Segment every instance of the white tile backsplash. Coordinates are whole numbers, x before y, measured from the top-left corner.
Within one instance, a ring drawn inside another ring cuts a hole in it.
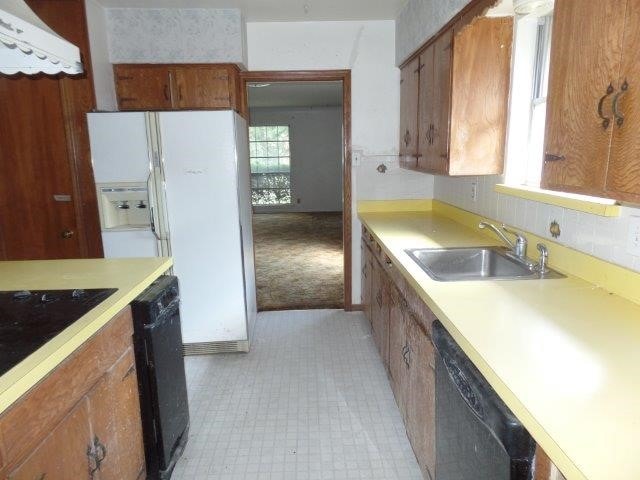
[[[556,206],[497,193],[494,190],[496,184],[504,182],[502,176],[484,176],[482,177],[435,177],[433,190],[435,199],[448,203],[463,209],[513,226],[624,267],[640,272],[640,257],[632,255],[627,251],[627,241],[629,233],[629,216],[640,215],[640,208],[624,206],[619,217],[603,217]],[[549,231],[550,223],[554,220],[560,224],[561,234],[558,239],[553,239]],[[478,193],[476,202],[471,199],[472,182],[478,182]]]

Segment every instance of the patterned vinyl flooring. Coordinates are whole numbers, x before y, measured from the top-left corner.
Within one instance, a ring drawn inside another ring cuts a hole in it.
[[[342,232],[342,215],[339,211],[328,213],[296,213],[254,214],[253,225],[258,305],[258,311],[275,310],[343,308],[344,294]]]
[[[307,310],[280,312],[261,312],[258,317],[249,353],[185,357],[191,424],[188,443],[171,480],[421,480],[422,476],[411,447],[382,362],[371,336],[370,326],[361,312],[348,313],[336,310]]]

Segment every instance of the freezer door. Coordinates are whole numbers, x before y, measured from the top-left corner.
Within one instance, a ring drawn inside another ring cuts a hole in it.
[[[248,130],[246,121],[236,112],[235,116],[236,158],[238,169],[238,198],[241,232],[245,297],[247,314],[248,334],[250,342],[257,315],[257,306],[253,235],[251,193],[251,179],[249,153]]]
[[[238,185],[235,138],[234,113],[230,111],[159,112],[160,133],[165,177],[168,216],[171,229],[171,245],[175,274],[180,278],[182,297],[182,330],[184,343],[232,341],[247,341],[247,332],[242,250],[238,198]]]
[[[150,172],[150,158],[147,140],[147,129],[144,112],[114,112],[110,113],[87,113],[94,178],[96,183],[137,182],[146,182]]]

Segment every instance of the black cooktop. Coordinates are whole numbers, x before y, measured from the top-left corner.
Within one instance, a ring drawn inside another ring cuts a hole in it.
[[[74,290],[0,291],[0,375],[4,374],[14,366],[117,291],[117,289],[76,289]]]

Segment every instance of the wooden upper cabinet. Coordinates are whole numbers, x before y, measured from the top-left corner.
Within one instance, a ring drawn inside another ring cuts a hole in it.
[[[483,18],[475,19],[468,24],[462,20],[428,43],[416,57],[402,69],[404,82],[401,91],[401,137],[401,155],[412,154],[403,150],[403,136],[409,130],[405,126],[414,114],[413,108],[418,104],[418,151],[414,169],[429,173],[447,175],[480,175],[499,174],[503,172],[510,79],[513,20],[509,18]],[[408,83],[409,74],[417,65],[419,74],[416,86]],[[405,162],[400,163],[405,168],[413,168]],[[406,92],[413,87],[413,94]]]
[[[451,84],[452,50],[453,34],[452,30],[447,30],[433,43],[434,53],[433,81],[434,91],[439,93],[434,96],[433,106],[432,151],[427,163],[429,170],[435,173],[446,174],[448,167],[450,129],[451,95]]]
[[[609,165],[607,171],[605,191],[608,197],[635,202],[640,202],[640,64],[637,51],[640,40],[640,0],[628,0],[626,11],[622,58],[620,74],[617,84],[617,94],[616,111],[617,117],[612,118],[613,126],[613,135]]]
[[[170,72],[162,66],[136,65],[115,65],[114,70],[119,110],[167,110],[172,108],[171,83]]]
[[[557,0],[555,4],[552,36],[542,186],[549,189],[587,193],[603,193],[612,133],[615,129],[611,102],[620,88],[619,75],[624,31],[625,1],[615,0],[604,0],[596,2],[580,2],[572,0]]]
[[[433,138],[435,125],[434,110],[433,106],[436,101],[436,91],[434,81],[434,45],[431,45],[422,52],[419,56],[418,111],[418,144],[417,167],[420,170],[428,169],[430,161],[433,156],[434,146]]]
[[[508,112],[513,30],[513,21],[512,17],[496,18],[475,18],[475,20],[454,36],[453,45],[450,132],[449,175],[499,174],[503,173]]]
[[[237,66],[229,64],[195,65],[149,65],[122,64],[114,66],[119,110],[166,110],[197,109],[240,109],[240,93],[239,70]]]
[[[418,56],[401,69],[400,92],[401,97],[400,132],[400,149],[399,149],[402,165],[408,168],[416,167],[416,163],[418,144],[418,88],[419,80],[420,58]]]
[[[235,90],[232,77],[228,68],[224,67],[197,67],[182,67],[174,69],[175,95],[175,106],[179,109],[231,108],[235,107]]]

